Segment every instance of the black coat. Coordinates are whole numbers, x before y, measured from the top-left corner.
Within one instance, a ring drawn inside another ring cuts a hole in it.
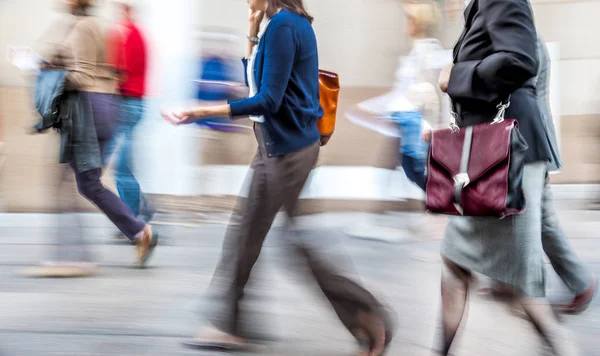
[[[452,70],[448,87],[448,93],[457,106],[459,126],[467,126],[490,121],[495,117],[497,104],[510,98],[510,106],[506,113],[506,118],[513,118],[518,120],[521,132],[529,146],[526,157],[527,162],[549,160],[551,153],[546,132],[536,96],[535,79],[538,70],[537,35],[529,2],[525,0],[473,0],[465,10],[465,28],[454,50],[454,66]]]

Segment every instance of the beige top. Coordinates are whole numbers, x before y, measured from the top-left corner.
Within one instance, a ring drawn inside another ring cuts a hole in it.
[[[117,76],[115,70],[106,63],[106,39],[94,17],[90,16],[71,16],[71,20],[67,21],[66,36],[54,46],[51,60],[52,64],[65,68],[70,71],[67,77],[67,89],[91,92],[116,94],[117,90]]]

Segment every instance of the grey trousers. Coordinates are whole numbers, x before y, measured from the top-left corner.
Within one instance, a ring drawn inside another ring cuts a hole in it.
[[[252,174],[249,195],[243,202],[241,212],[241,222],[238,226],[230,225],[225,237],[222,254],[209,288],[214,304],[211,304],[208,319],[214,326],[222,331],[235,335],[240,335],[242,320],[241,301],[252,270],[261,252],[264,240],[279,210],[283,207],[291,223],[296,215],[298,198],[313,168],[317,162],[319,147],[318,142],[302,150],[277,157],[269,157],[264,146],[260,124],[255,124],[255,133],[260,146],[251,164]],[[291,254],[286,261],[292,264],[299,259],[303,264],[307,264],[318,285],[331,304],[344,325],[350,330],[354,328],[355,316],[359,310],[367,312],[382,310],[381,305],[374,296],[356,282],[344,276],[348,269],[340,267],[338,256],[324,255],[322,250],[309,244],[291,229],[287,229],[285,236],[287,240],[285,252]]]
[[[590,270],[585,266],[572,249],[561,226],[553,204],[553,199],[551,190],[548,184],[546,184],[543,195],[542,206],[542,242],[544,251],[548,257],[554,270],[573,294],[578,295],[582,294],[592,283],[593,276]]]

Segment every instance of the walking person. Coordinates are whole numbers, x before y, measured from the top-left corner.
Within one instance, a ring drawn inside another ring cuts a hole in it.
[[[576,314],[585,311],[590,304],[594,296],[597,282],[591,271],[582,262],[569,244],[559,221],[554,207],[551,189],[547,181],[544,190],[542,210],[542,238],[543,248],[551,263],[552,267],[574,296],[572,300],[558,307],[563,312]],[[540,108],[548,134],[552,156],[548,166],[550,172],[557,171],[561,168],[562,164],[549,103],[549,82],[550,78],[549,57],[544,42],[538,37],[538,50],[539,66],[536,83],[536,91]]]
[[[155,212],[147,199],[142,193],[140,185],[133,173],[133,162],[134,132],[143,117],[145,108],[144,97],[146,93],[147,47],[143,34],[134,19],[134,1],[117,0],[122,18],[119,24],[111,32],[109,38],[109,47],[108,62],[117,69],[119,81],[118,90],[121,96],[115,132],[104,156],[105,163],[113,153],[117,155],[117,161],[115,167],[115,176],[116,186],[120,197],[136,216],[138,216],[146,222],[150,221]]]
[[[251,271],[260,254],[264,240],[278,211],[283,207],[291,220],[296,216],[298,199],[306,180],[317,162],[320,146],[320,135],[315,122],[324,115],[319,103],[318,60],[316,37],[311,24],[313,19],[306,11],[302,0],[249,0],[250,12],[250,24],[246,58],[247,78],[251,97],[225,105],[201,107],[174,114],[172,120],[177,124],[186,124],[208,117],[228,116],[237,117],[249,115],[254,122],[254,128],[258,149],[251,166],[253,170],[249,194],[241,211],[242,217],[240,226],[230,226],[225,237],[222,256],[216,270],[210,287],[215,296],[214,314],[210,316],[210,326],[202,330],[191,346],[201,349],[214,348],[225,350],[242,349],[248,345],[239,332],[240,321],[240,306]],[[392,327],[388,314],[377,299],[356,282],[348,278],[331,257],[326,258],[302,239],[292,238],[293,251],[308,264],[318,284],[341,320],[363,348],[360,355],[377,356],[382,354],[392,339]],[[267,21],[259,33],[263,16]]]
[[[586,310],[590,304],[595,294],[597,282],[591,271],[583,263],[571,247],[561,226],[553,203],[552,192],[547,179],[544,188],[542,204],[542,240],[543,248],[554,270],[567,287],[574,297],[565,303],[556,306],[558,311],[571,314],[577,314]],[[549,104],[549,85],[550,73],[548,53],[544,43],[538,36],[537,47],[539,63],[535,86],[539,105],[546,129],[552,154],[548,166],[548,172],[558,172],[562,166],[561,158]],[[512,297],[510,288],[497,284],[491,291],[484,290],[483,293],[508,294]]]
[[[433,1],[409,1],[404,3],[403,8],[406,16],[407,32],[410,39],[412,48],[408,55],[401,58],[400,65],[396,71],[396,77],[393,90],[383,95],[359,103],[346,114],[351,120],[365,123],[370,122],[377,126],[382,126],[386,124],[381,119],[386,119],[395,124],[394,133],[400,136],[400,145],[399,150],[402,167],[408,179],[422,189],[425,190],[425,164],[427,152],[427,144],[422,138],[422,132],[430,129],[430,125],[439,126],[443,111],[441,106],[443,95],[434,85],[442,68],[449,63],[451,58],[446,58],[444,49],[440,41],[435,37],[442,19],[442,14],[437,3]]]
[[[404,1],[402,5],[410,49],[408,54],[399,58],[399,65],[395,72],[394,87],[387,93],[361,102],[348,110],[345,114],[348,119],[354,123],[400,141],[393,155],[395,159],[389,162],[389,172],[391,177],[396,177],[392,174],[399,165],[408,179],[407,184],[402,184],[405,196],[411,196],[411,190],[415,190],[411,182],[424,191],[426,182],[425,168],[428,145],[420,133],[429,131],[431,126],[439,126],[444,120],[444,113],[448,111],[447,99],[437,86],[437,79],[442,68],[451,62],[451,57],[436,37],[442,20],[442,14],[438,4],[432,0],[424,1]],[[408,227],[410,235],[428,235],[427,228],[423,221],[425,214],[403,218],[393,217],[393,221],[380,221],[387,218],[387,215],[379,216],[370,221],[348,228],[345,232],[350,236],[394,243],[405,239],[404,229]],[[403,226],[402,228],[391,228],[390,226]]]
[[[457,122],[463,127],[491,121],[495,116],[498,104],[510,99],[510,105],[505,116],[518,119],[521,133],[528,145],[523,176],[523,191],[528,205],[524,213],[502,219],[474,217],[450,217],[441,250],[444,267],[442,278],[442,332],[434,350],[438,355],[448,355],[464,317],[471,273],[477,272],[510,286],[519,297],[524,310],[541,335],[549,344],[556,355],[578,355],[566,339],[545,297],[545,282],[542,240],[542,207],[548,163],[553,156],[535,92],[535,80],[538,70],[537,35],[529,2],[525,0],[510,1],[496,0],[472,0],[465,9],[465,28],[454,50],[454,63],[441,72],[439,82],[440,88],[448,93],[457,108]]]
[[[90,13],[93,0],[62,0],[69,11],[65,36],[53,46],[48,62],[54,67],[68,70],[65,81],[65,95],[70,98],[76,98],[82,110],[72,116],[73,122],[72,144],[64,148],[71,157],[70,166],[74,172],[79,193],[98,207],[137,247],[137,257],[139,265],[144,265],[157,243],[157,235],[153,234],[150,225],[136,218],[133,212],[115,195],[101,183],[102,168],[102,157],[113,132],[113,120],[117,115],[118,105],[114,72],[106,63],[105,37],[95,19]]]

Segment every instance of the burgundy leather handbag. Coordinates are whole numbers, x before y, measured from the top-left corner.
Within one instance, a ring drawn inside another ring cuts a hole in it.
[[[451,215],[502,217],[522,213],[525,209],[525,201],[522,189],[522,182],[525,154],[528,146],[518,129],[518,122],[514,119],[504,119],[505,110],[511,104],[507,101],[498,105],[498,114],[491,122],[460,128],[456,125],[456,115],[449,129],[437,130],[432,133],[428,164],[426,191],[426,208],[429,212]]]

